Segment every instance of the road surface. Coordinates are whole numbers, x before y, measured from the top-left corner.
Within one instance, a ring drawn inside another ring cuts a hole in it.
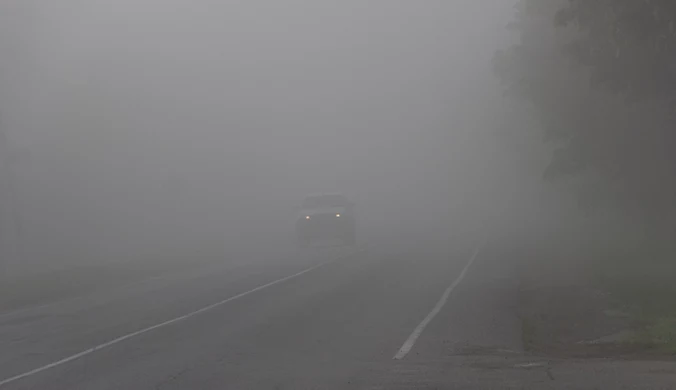
[[[501,261],[499,248],[476,240],[452,240],[391,245],[376,244],[354,248],[315,249],[245,264],[233,263],[150,280],[77,298],[0,314],[0,389],[327,389],[492,388],[527,387],[538,388],[578,380],[583,370],[564,366],[558,383],[554,379],[553,362],[522,355],[519,322],[513,312],[516,287],[508,262]]]

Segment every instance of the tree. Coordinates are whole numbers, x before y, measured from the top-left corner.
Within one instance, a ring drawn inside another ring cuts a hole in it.
[[[642,98],[655,99],[673,99],[676,88],[676,2],[669,0],[569,0],[567,5],[558,11],[555,18],[558,26],[574,25],[583,33],[568,45],[568,53],[592,69],[592,81],[596,84],[632,99]]]
[[[676,18],[676,3],[666,0],[519,0],[514,21],[509,27],[519,32],[521,42],[495,55],[494,67],[509,93],[530,102],[544,130],[545,139],[558,145],[543,176],[549,180],[573,175],[585,177],[584,186],[579,188],[581,204],[593,206],[612,204],[650,224],[671,227],[676,226],[676,208],[672,205],[676,189],[676,158],[672,156],[676,142],[673,125],[676,121],[672,108],[676,86],[676,33],[674,25]]]

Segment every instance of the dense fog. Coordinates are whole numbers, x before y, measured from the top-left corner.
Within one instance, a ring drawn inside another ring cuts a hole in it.
[[[293,220],[304,195],[311,192],[343,192],[355,201],[359,211],[360,240],[386,236],[394,232],[470,231],[512,213],[526,216],[519,207],[534,204],[524,193],[538,194],[542,164],[548,157],[540,138],[509,134],[503,119],[515,108],[506,103],[490,64],[495,50],[513,41],[505,28],[511,17],[512,0],[377,1],[195,1],[165,0],[83,1],[11,0],[2,3],[0,118],[3,131],[3,238],[19,255],[5,255],[12,270],[18,263],[54,265],[100,261],[141,260],[200,254],[223,256],[233,247],[271,248],[293,244]]]

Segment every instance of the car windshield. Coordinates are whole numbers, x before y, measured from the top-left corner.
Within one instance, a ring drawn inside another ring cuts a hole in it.
[[[347,206],[347,200],[344,196],[340,195],[322,195],[320,196],[314,196],[308,197],[303,201],[302,208],[306,209],[310,209],[326,207],[343,207]]]

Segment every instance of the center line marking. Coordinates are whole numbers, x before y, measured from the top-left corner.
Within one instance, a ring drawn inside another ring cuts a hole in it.
[[[444,292],[439,300],[432,310],[414,330],[394,356],[393,359],[400,360],[404,358],[410,351],[425,328],[434,318],[440,311],[445,304],[450,294],[464,278],[469,268],[476,258],[482,246],[478,246],[469,260],[462,270],[460,274]]]
[[[273,281],[236,295],[189,313],[163,322],[116,338],[60,360],[9,378],[0,381],[0,386],[2,386],[18,380],[67,363],[116,344],[126,340],[174,323],[184,320],[245,296],[283,282],[300,276],[311,271],[327,265],[334,262],[354,255],[365,251],[367,248],[362,248],[351,253],[341,256],[311,267],[299,272]]]

